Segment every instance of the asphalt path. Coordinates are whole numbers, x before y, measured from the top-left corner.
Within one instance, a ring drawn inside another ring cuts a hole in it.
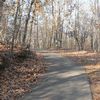
[[[36,85],[32,87],[32,92],[30,93],[25,94],[23,98],[20,99],[23,100],[92,100],[91,92],[89,83],[88,78],[86,74],[83,66],[81,66],[75,65],[75,63],[66,57],[61,56],[59,53],[55,53],[43,52],[44,53],[40,53],[44,56],[45,59],[48,64],[48,69],[47,73],[43,75],[43,80]]]

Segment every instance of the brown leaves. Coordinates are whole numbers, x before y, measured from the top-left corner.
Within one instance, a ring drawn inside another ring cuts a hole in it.
[[[29,56],[25,59],[24,60],[23,62],[15,62],[18,60],[15,60],[20,58],[18,57],[19,58],[15,57],[13,58],[15,59],[13,59],[10,67],[6,67],[4,72],[1,72],[0,75],[0,100],[16,100],[16,98],[21,96],[23,94],[27,92],[30,92],[31,91],[30,86],[31,85],[37,82],[39,78],[39,74],[41,74],[45,72],[45,66],[43,61],[41,60],[43,59],[39,59],[42,57],[36,56],[35,57],[35,58],[30,56],[33,56],[31,55]],[[18,52],[14,55],[18,55],[16,54],[21,55]]]
[[[70,51],[72,52],[66,52],[61,54],[68,57],[77,63],[85,66],[86,70],[86,74],[87,73],[90,80],[92,93],[93,93],[93,100],[100,100],[100,53],[88,52],[86,51],[74,52]]]

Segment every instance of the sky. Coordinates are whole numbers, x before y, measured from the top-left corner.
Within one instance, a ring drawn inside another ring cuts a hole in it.
[[[80,3],[82,3],[82,8],[83,6],[85,10],[88,11],[90,8],[89,4],[90,6],[90,0],[79,0]],[[65,0],[53,0],[56,1],[63,2]],[[44,2],[46,0],[41,0],[41,2]],[[73,0],[76,1],[78,0]]]
[[[90,8],[90,0],[82,0],[80,1],[84,2],[84,8],[85,10],[89,10]]]

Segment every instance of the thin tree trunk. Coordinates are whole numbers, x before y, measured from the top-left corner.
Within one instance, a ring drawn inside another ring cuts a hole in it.
[[[29,18],[30,20],[30,13],[32,9],[32,6],[35,0],[32,0],[30,6],[26,20],[25,25],[24,33],[23,38],[23,46],[25,46],[26,42],[27,33]]]
[[[11,51],[11,53],[13,53],[14,45],[16,32],[16,26],[18,14],[18,12],[20,4],[20,0],[17,0],[17,4],[15,13],[14,24],[14,30],[12,36]]]
[[[36,48],[39,48],[39,37],[38,39],[39,35],[39,28],[38,17],[38,13],[37,16],[37,28],[36,41]]]
[[[3,9],[3,5],[5,1],[6,0],[0,0],[0,23],[1,21],[2,13]]]
[[[30,30],[29,41],[29,48],[30,50],[32,39],[32,34],[33,22],[33,16],[32,18]]]

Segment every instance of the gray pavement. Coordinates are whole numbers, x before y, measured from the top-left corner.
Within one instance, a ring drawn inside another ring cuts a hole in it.
[[[47,73],[43,75],[43,80],[36,85],[32,87],[32,92],[25,95],[21,100],[92,100],[92,98],[89,84],[88,79],[83,66],[79,66],[75,65],[72,61],[67,58],[60,56],[60,54],[58,53],[42,53],[45,57],[45,58],[48,63],[48,69]]]

